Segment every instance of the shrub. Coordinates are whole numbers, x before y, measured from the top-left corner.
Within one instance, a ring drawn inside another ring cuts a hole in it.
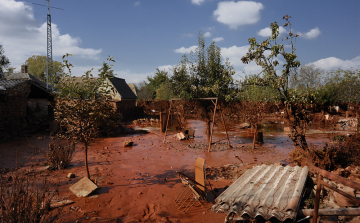
[[[49,145],[49,149],[45,154],[45,156],[47,160],[48,165],[50,166],[49,169],[63,169],[67,167],[70,163],[74,155],[75,149],[75,144],[73,141],[65,140],[55,138],[53,139],[52,139]]]
[[[29,223],[46,222],[50,220],[50,216],[46,207],[50,207],[50,202],[53,196],[49,192],[47,183],[45,178],[43,183],[39,183],[35,182],[35,178],[25,177],[15,174],[14,176],[10,176],[5,179],[3,178],[0,179],[0,223],[9,223],[13,222],[22,223]],[[52,220],[57,216],[52,216]]]

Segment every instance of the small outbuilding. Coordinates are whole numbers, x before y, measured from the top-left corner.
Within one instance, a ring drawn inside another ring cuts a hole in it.
[[[117,111],[118,111],[122,114],[124,118],[132,117],[136,108],[136,103],[137,97],[134,92],[126,82],[125,79],[114,77],[113,78],[109,78],[107,79],[107,83],[113,90],[111,91],[111,95],[113,102],[116,106]]]
[[[16,135],[21,134],[23,131],[28,130],[32,131],[45,130],[48,125],[52,110],[49,102],[53,100],[49,92],[46,88],[46,84],[27,72],[27,67],[22,65],[22,73],[17,73],[7,74],[2,78],[0,80],[0,138],[7,138]]]

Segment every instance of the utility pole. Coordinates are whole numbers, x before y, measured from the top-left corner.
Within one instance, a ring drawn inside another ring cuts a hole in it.
[[[50,77],[54,76],[53,75],[53,68],[52,51],[52,42],[51,25],[51,20],[50,9],[49,0],[47,0],[48,4],[47,24],[47,79],[46,77],[47,82],[46,84],[48,91],[49,89],[49,70],[50,72]]]
[[[46,86],[49,91],[49,77],[53,77],[53,69],[52,50],[52,38],[51,25],[51,21],[50,8],[60,9],[61,10],[65,10],[63,9],[54,7],[50,7],[50,0],[46,0],[48,4],[47,5],[48,10],[47,17],[47,58],[46,79]],[[35,3],[30,3],[33,4],[43,6],[47,6]]]

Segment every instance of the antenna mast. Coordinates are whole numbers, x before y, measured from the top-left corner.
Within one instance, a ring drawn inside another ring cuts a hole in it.
[[[51,25],[51,20],[50,9],[49,0],[47,0],[48,4],[47,24],[47,79],[46,77],[47,83],[47,89],[49,89],[49,70],[50,72],[50,77],[54,76],[53,75],[53,68],[52,51],[52,42]]]

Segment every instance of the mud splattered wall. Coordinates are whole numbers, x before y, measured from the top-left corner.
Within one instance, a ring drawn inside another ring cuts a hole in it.
[[[26,126],[26,112],[28,97],[30,91],[31,81],[25,81],[23,82],[11,87],[7,87],[5,93],[6,96],[0,100],[0,138],[7,138],[21,133]]]

